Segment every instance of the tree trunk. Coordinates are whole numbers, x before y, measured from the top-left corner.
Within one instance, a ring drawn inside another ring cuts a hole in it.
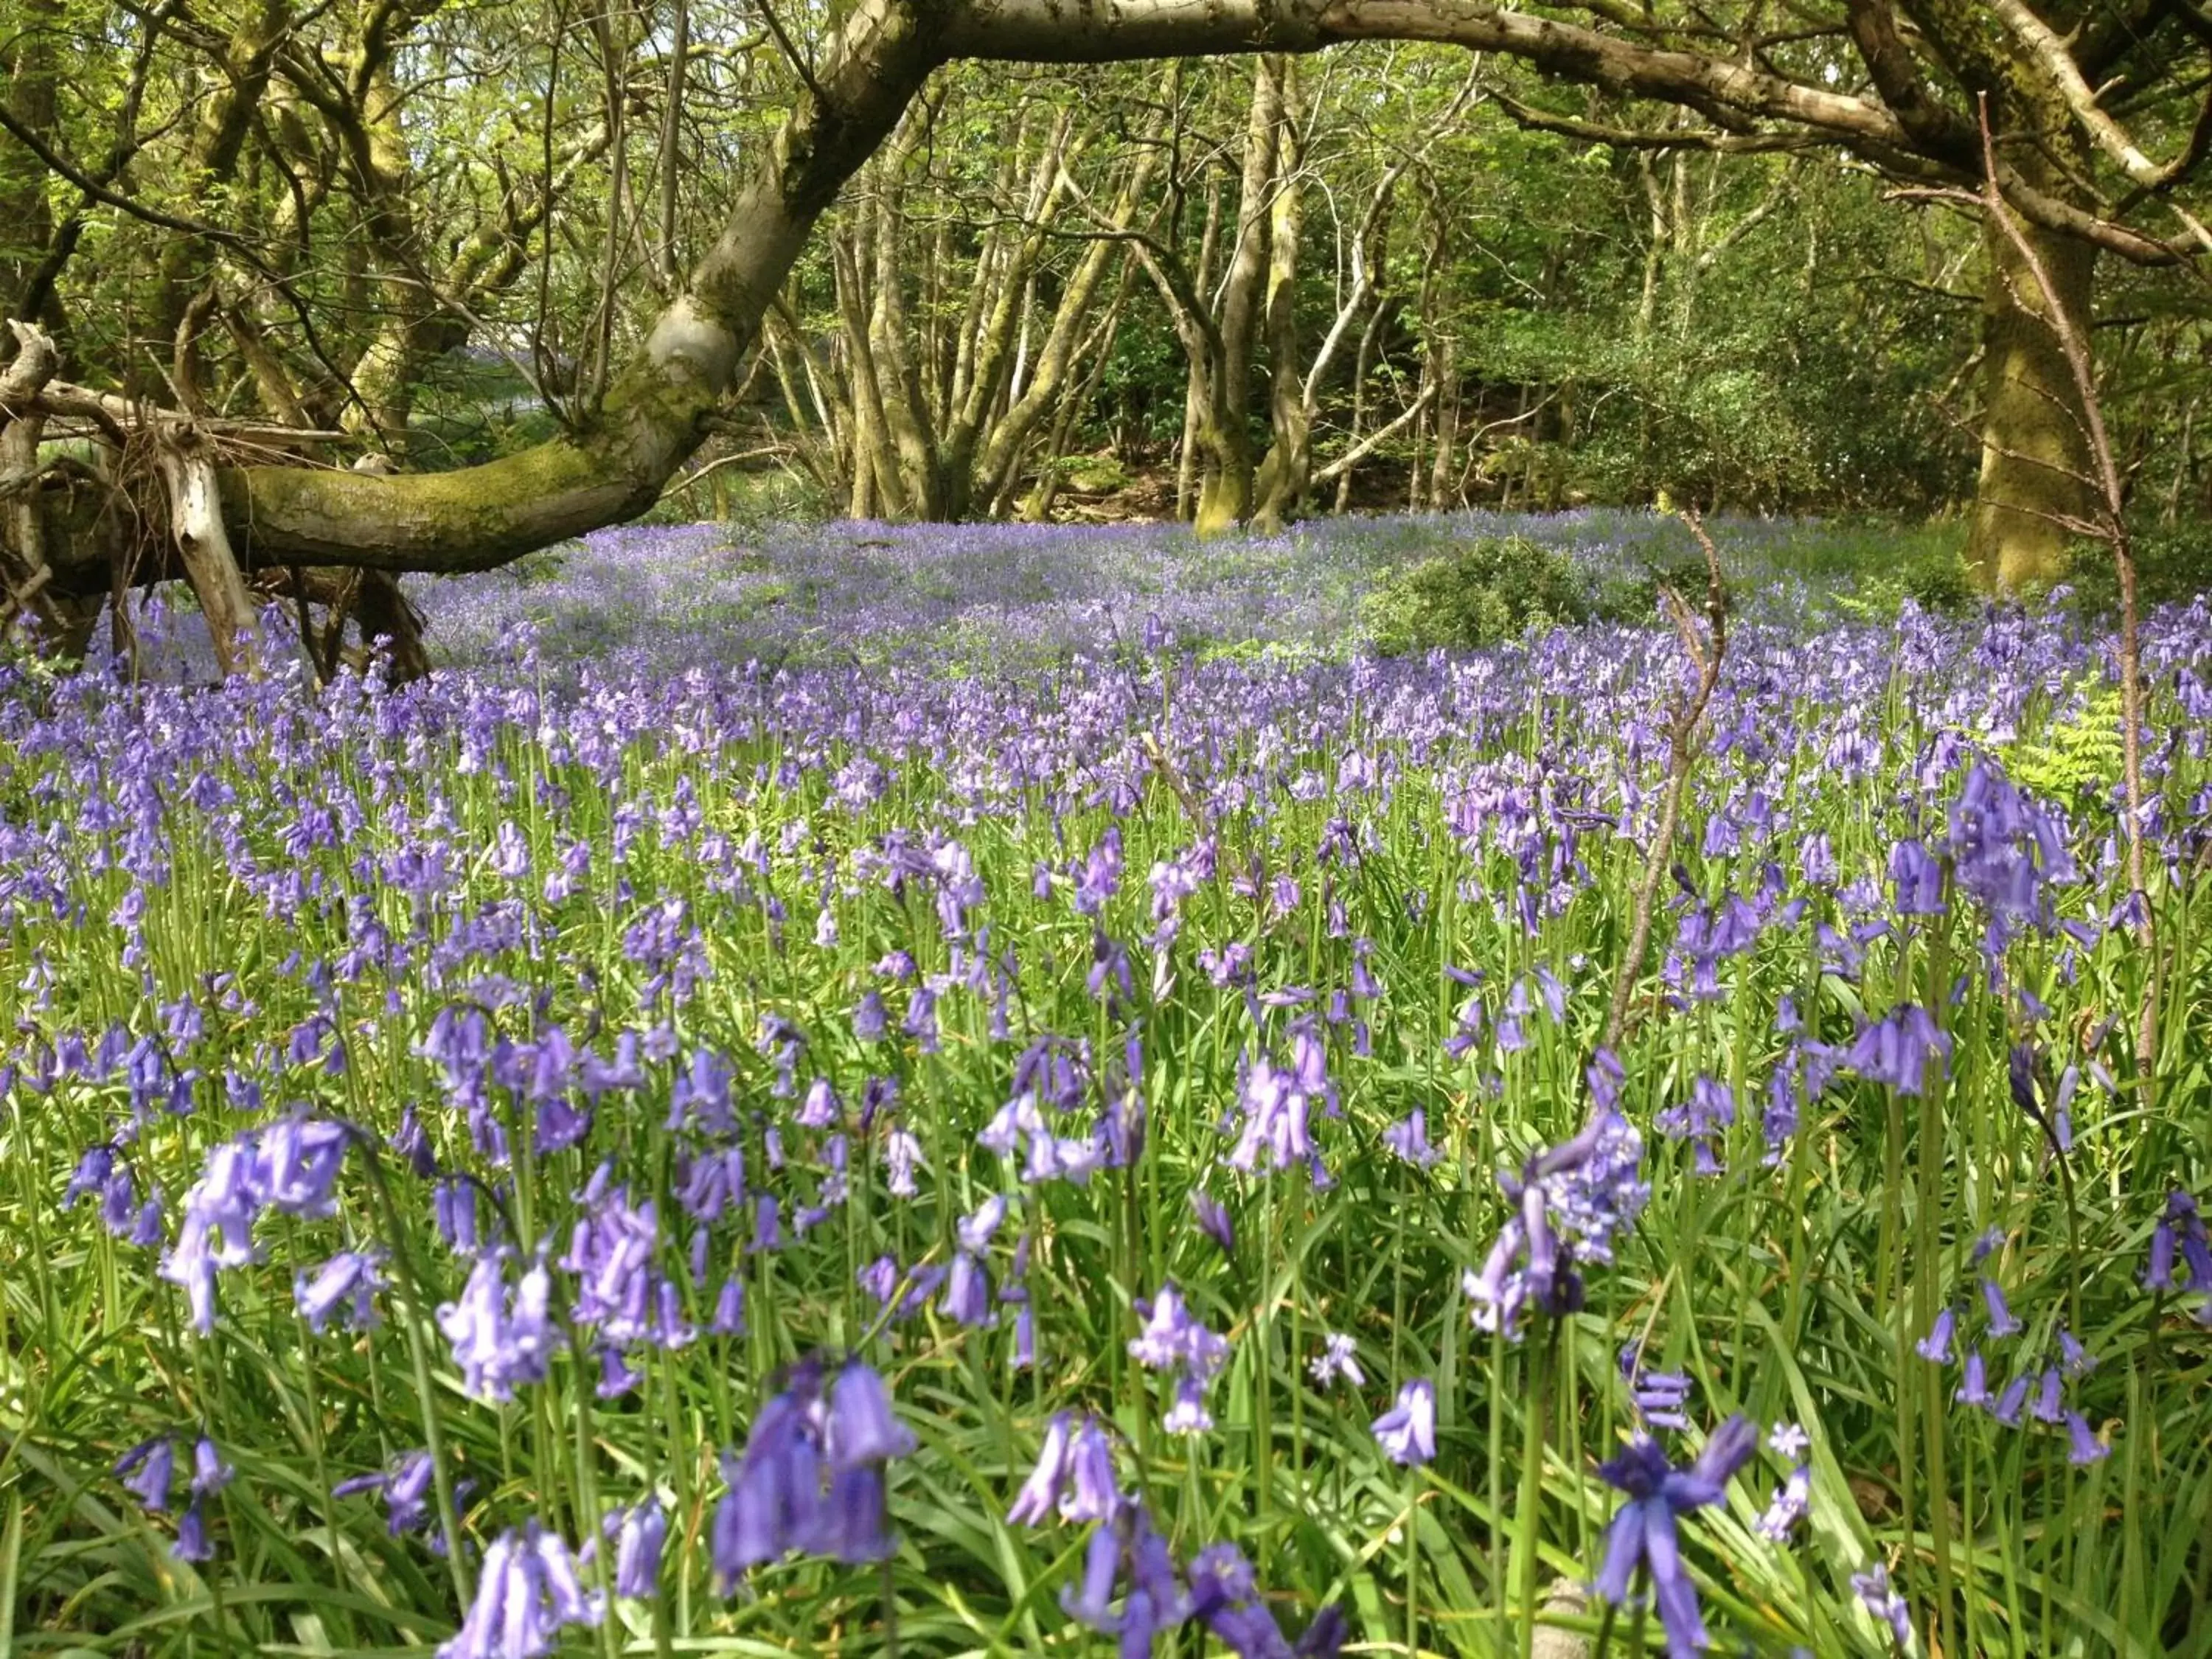
[[[1304,507],[1311,467],[1310,425],[1305,384],[1300,372],[1300,351],[1296,312],[1297,264],[1303,225],[1298,154],[1300,111],[1296,63],[1286,60],[1282,69],[1274,186],[1269,228],[1269,264],[1266,292],[1266,333],[1269,350],[1270,444],[1255,480],[1255,521],[1267,531],[1276,531]]]
[[[2081,402],[2036,280],[2009,240],[1993,229],[1986,239],[1990,271],[1985,304],[1984,450],[1969,544],[1969,558],[1986,586],[2006,592],[2059,578],[2074,532],[2057,520],[2087,519],[2095,509]],[[2089,314],[2095,250],[2086,242],[2022,224],[2069,316],[2086,321]]]
[[[1195,523],[1200,534],[1218,532],[1248,518],[1253,505],[1255,460],[1249,428],[1252,367],[1267,270],[1271,196],[1278,178],[1283,109],[1284,58],[1268,53],[1255,63],[1236,230],[1222,306],[1220,356],[1199,425],[1205,462]]]

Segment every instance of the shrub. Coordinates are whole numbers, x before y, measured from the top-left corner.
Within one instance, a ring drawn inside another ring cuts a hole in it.
[[[2200,592],[2212,592],[2212,522],[2171,526],[2136,526],[2133,539],[2140,606],[2146,611],[2162,603],[2185,602]],[[2077,541],[2070,552],[2065,574],[2077,607],[2093,619],[2106,619],[2117,616],[2120,607],[2118,576],[2110,550],[2103,542]]]
[[[1363,603],[1363,618],[1375,649],[1382,655],[1404,655],[1437,647],[1473,648],[1498,643],[1533,629],[1586,620],[1592,611],[1589,586],[1568,551],[1514,535],[1486,538],[1393,572]]]

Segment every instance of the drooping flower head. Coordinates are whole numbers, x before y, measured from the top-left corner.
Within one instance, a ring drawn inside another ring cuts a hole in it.
[[[1681,1561],[1676,1518],[1692,1510],[1720,1501],[1729,1480],[1752,1457],[1759,1440],[1756,1427],[1747,1419],[1736,1415],[1715,1430],[1692,1467],[1676,1470],[1653,1441],[1640,1437],[1599,1468],[1601,1478],[1626,1496],[1609,1529],[1606,1558],[1595,1585],[1599,1595],[1617,1605],[1628,1598],[1638,1567],[1646,1571],[1672,1659],[1691,1659],[1708,1641],[1694,1585]]]
[[[532,1520],[501,1535],[487,1551],[480,1569],[476,1595],[459,1632],[438,1649],[439,1659],[538,1659],[556,1650],[561,1630],[571,1626],[598,1626],[604,1614],[604,1599],[598,1592],[585,1593],[572,1555],[565,1541]]]
[[[1400,1388],[1394,1407],[1376,1419],[1371,1429],[1386,1455],[1393,1462],[1406,1466],[1425,1465],[1436,1456],[1436,1395],[1433,1383],[1425,1378],[1415,1378]]]
[[[1500,1173],[1499,1188],[1514,1207],[1480,1272],[1469,1271],[1463,1280],[1476,1326],[1517,1339],[1521,1317],[1528,1306],[1552,1314],[1571,1311],[1582,1303],[1582,1284],[1577,1264],[1610,1262],[1613,1237],[1635,1220],[1650,1192],[1638,1175],[1643,1145],[1639,1133],[1601,1096],[1599,1107],[1584,1129],[1570,1141],[1531,1156],[1519,1177]],[[1594,1081],[1602,1066],[1592,1066]]]

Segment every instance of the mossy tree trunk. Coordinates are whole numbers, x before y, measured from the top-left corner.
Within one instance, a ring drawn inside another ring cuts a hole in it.
[[[2058,579],[2073,535],[2064,520],[2085,521],[2095,509],[2090,458],[2079,394],[2047,314],[2045,297],[2014,245],[1994,231],[1988,237],[1984,335],[1983,455],[1969,541],[1969,557],[1986,586],[2005,592]],[[2090,313],[2095,250],[2085,241],[2023,226],[2068,314],[2085,327]]]

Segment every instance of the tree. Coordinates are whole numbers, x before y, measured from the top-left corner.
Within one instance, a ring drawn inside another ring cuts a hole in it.
[[[1632,149],[1736,151],[1834,146],[1907,183],[1973,184],[1982,174],[1978,110],[1985,99],[1994,130],[1997,186],[2071,308],[2087,297],[2100,252],[2148,266],[2195,259],[2212,241],[2180,198],[2199,170],[2212,121],[2192,119],[2179,47],[2212,44],[2212,24],[2175,0],[2075,7],[2052,21],[2015,0],[1984,7],[1955,0],[1847,0],[1771,16],[1765,7],[1626,6],[1603,0],[1523,12],[1470,0],[1230,0],[1200,9],[1105,0],[1075,11],[1056,0],[862,0],[813,59],[780,30],[801,88],[703,255],[620,368],[604,322],[573,356],[592,365],[566,403],[564,428],[532,449],[453,471],[381,477],[291,465],[228,465],[219,472],[222,517],[232,544],[252,563],[447,571],[478,569],[644,510],[716,425],[718,409],[815,226],[845,185],[885,143],[933,71],[951,60],[1085,64],[1249,52],[1269,53],[1258,90],[1279,100],[1291,59],[1343,40],[1431,41],[1517,59],[1551,79],[1687,110],[1699,118],[1656,128],[1603,124],[1528,101],[1517,112],[1530,124]],[[2030,297],[1999,248],[1990,261],[1984,449],[1974,547],[1993,579],[2014,582],[2048,570],[2087,486],[2077,397]],[[188,213],[167,212],[64,154],[64,137],[16,98],[0,108],[0,125],[69,188],[164,227],[162,319],[185,344],[223,296],[209,297],[210,249],[240,258],[279,298],[299,299],[252,240]],[[305,97],[316,76],[285,64],[298,19],[270,0],[240,11],[227,36],[194,19],[195,46],[217,74],[191,164],[196,185],[231,189],[240,154],[231,132],[261,119],[272,80]],[[385,223],[373,167],[349,175],[363,264],[398,270],[465,317],[465,297],[438,294],[404,217]],[[1223,342],[1220,380],[1235,401],[1242,341],[1264,308],[1270,264],[1238,235],[1229,256],[1254,301]],[[603,306],[611,306],[637,219],[617,149],[604,220]],[[94,540],[73,538],[40,556],[55,594],[97,592],[111,580]],[[609,21],[600,33],[608,122],[623,124],[635,96],[626,66],[635,33]],[[366,21],[399,31],[433,15],[435,0],[368,0]],[[1255,98],[1253,131],[1271,179],[1282,160],[1283,118]],[[1296,248],[1295,194],[1284,223],[1247,193],[1237,212]],[[390,103],[356,68],[352,110],[370,116]],[[1273,405],[1279,437],[1302,408],[1286,383]],[[191,416],[188,374],[175,387]]]

